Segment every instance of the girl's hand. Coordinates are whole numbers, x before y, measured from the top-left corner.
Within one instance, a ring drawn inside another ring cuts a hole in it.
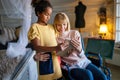
[[[34,60],[37,61],[47,61],[49,59],[50,55],[48,54],[40,53],[38,53],[34,55]]]
[[[69,45],[69,43],[64,43],[66,42],[58,44],[57,48],[56,46],[56,51],[59,52],[60,51],[64,51]]]
[[[75,39],[72,39],[71,42],[72,46],[76,48],[74,49],[77,49],[80,53],[82,49],[81,44],[79,38]]]

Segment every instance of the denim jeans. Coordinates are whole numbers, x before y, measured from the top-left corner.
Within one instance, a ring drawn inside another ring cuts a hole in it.
[[[105,74],[97,67],[93,64],[91,63],[85,68],[87,69],[75,68],[70,71],[71,73],[72,78],[75,80],[107,80],[107,78]]]

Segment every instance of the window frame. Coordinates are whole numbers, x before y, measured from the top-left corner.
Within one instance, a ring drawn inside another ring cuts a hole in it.
[[[115,34],[116,32],[115,36],[115,40],[116,42],[120,41],[120,9],[119,11],[120,5],[120,0],[114,0],[116,1],[115,4],[115,27],[116,25],[115,30]],[[118,6],[119,4],[119,8]]]

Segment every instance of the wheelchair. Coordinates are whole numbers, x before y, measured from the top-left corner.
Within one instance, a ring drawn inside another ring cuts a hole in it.
[[[83,39],[81,39],[82,45],[83,50],[85,50],[85,55],[86,55],[88,59],[90,59],[93,64],[94,64],[100,69],[104,72],[107,78],[107,80],[111,80],[111,70],[105,65],[104,64],[103,59],[107,57],[108,58],[112,59],[113,49],[114,51],[113,47],[114,49],[114,40],[108,40],[98,39],[88,38],[88,40],[86,50],[84,48],[84,44]],[[74,80],[70,74],[69,66],[67,64],[63,63],[63,64],[67,66],[65,67],[69,70],[65,70],[63,69],[62,68],[63,78],[62,80]],[[107,46],[107,50],[106,48]],[[103,46],[104,45],[106,46]]]
[[[107,78],[107,80],[111,80],[111,71],[108,67],[104,66],[103,65],[103,60],[100,54],[92,53],[93,52],[90,52],[86,53],[87,58],[91,60],[93,64],[95,64],[98,68],[99,66],[99,70],[100,68],[105,74]],[[63,79],[61,80],[74,80],[70,74],[69,66],[66,64],[65,64],[67,68],[67,70],[62,69],[63,77]]]

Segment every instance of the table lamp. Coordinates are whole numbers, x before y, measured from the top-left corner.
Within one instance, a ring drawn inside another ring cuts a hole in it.
[[[100,24],[99,34],[100,38],[104,39],[106,35],[107,31],[108,33],[107,25],[105,24]]]

